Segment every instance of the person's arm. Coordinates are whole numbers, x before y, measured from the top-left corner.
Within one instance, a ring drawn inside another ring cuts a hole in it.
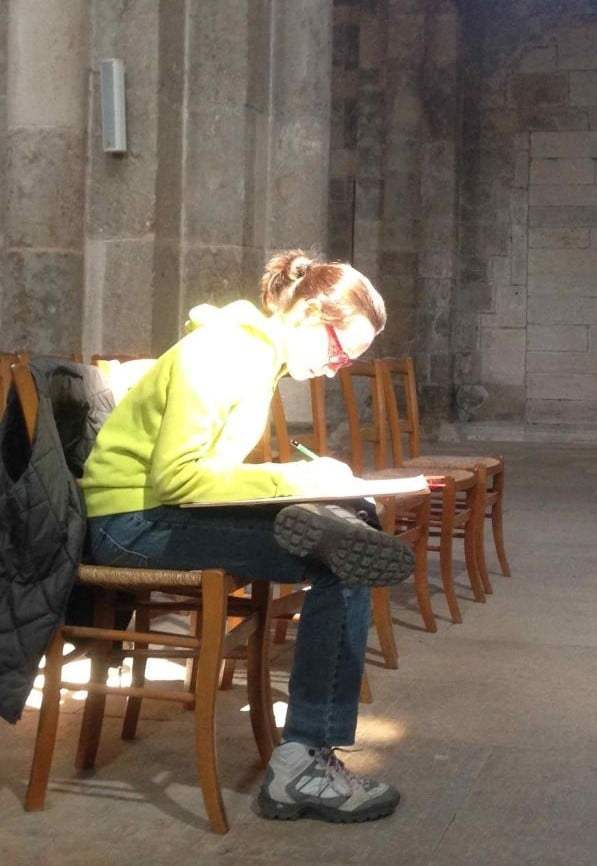
[[[224,501],[290,495],[296,492],[300,471],[297,465],[269,464],[242,464],[243,460],[259,440],[267,422],[272,385],[271,358],[268,347],[256,345],[249,336],[235,345],[235,357],[243,360],[231,365],[229,346],[217,333],[211,336],[203,334],[200,341],[183,340],[172,367],[166,403],[159,433],[152,455],[151,482],[157,496],[165,505],[194,501]]]

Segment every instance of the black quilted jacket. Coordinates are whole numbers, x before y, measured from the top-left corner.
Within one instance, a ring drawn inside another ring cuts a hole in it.
[[[20,717],[42,656],[55,630],[64,621],[79,622],[88,620],[89,602],[81,592],[72,593],[76,569],[80,561],[85,532],[85,509],[75,478],[82,475],[83,465],[102,422],[113,407],[112,397],[96,368],[52,359],[38,359],[30,363],[39,394],[39,416],[34,443],[30,449],[16,394],[10,393],[5,415],[0,426],[0,717],[14,724]]]

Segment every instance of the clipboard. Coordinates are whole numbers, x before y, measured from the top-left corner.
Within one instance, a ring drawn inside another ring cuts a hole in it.
[[[392,497],[406,495],[410,496],[428,492],[429,488],[423,475],[417,475],[410,478],[405,478],[370,480],[358,479],[360,483],[355,485],[350,491],[326,494],[284,496],[238,500],[212,501],[198,501],[180,504],[180,508],[193,508],[272,505],[283,506],[293,504],[315,502],[337,502],[372,497]]]

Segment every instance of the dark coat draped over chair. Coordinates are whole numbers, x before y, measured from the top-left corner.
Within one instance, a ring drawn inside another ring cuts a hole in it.
[[[91,610],[89,600],[78,590],[73,592],[74,579],[81,559],[85,534],[85,507],[76,479],[82,475],[83,465],[101,425],[113,407],[113,399],[96,368],[52,358],[40,358],[29,362],[39,396],[39,416],[33,446],[29,446],[24,422],[15,393],[10,394],[0,429],[0,717],[14,724],[20,718],[41,658],[58,626],[64,621],[79,622],[87,620]]]

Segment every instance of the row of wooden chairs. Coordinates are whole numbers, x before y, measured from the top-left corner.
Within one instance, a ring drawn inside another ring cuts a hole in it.
[[[384,515],[383,528],[412,544],[416,556],[415,585],[417,598],[425,628],[433,633],[437,627],[431,604],[427,575],[427,550],[438,552],[443,587],[452,621],[460,624],[462,616],[455,590],[453,572],[453,539],[463,539],[467,571],[474,599],[481,603],[492,590],[485,560],[483,527],[486,511],[492,522],[497,553],[503,574],[510,575],[503,539],[502,516],[504,485],[504,462],[498,457],[446,455],[424,456],[420,455],[421,440],[414,366],[411,358],[356,362],[339,372],[350,436],[349,461],[356,475],[390,477],[424,474],[431,489],[431,502],[406,496],[393,501],[393,517],[389,509]],[[396,668],[398,657],[390,611],[390,590],[374,589],[372,596],[374,619],[386,666]],[[325,378],[310,381],[312,405],[319,407],[313,413],[312,441],[327,443],[327,430],[325,422]],[[281,395],[278,390],[274,397],[272,414],[279,459],[291,459]],[[364,421],[354,385],[363,378],[370,389],[371,421]],[[373,471],[367,471],[366,446],[372,446]],[[277,625],[277,640],[284,636],[284,623]],[[324,443],[319,453],[329,453]],[[404,443],[409,447],[406,458]]]

